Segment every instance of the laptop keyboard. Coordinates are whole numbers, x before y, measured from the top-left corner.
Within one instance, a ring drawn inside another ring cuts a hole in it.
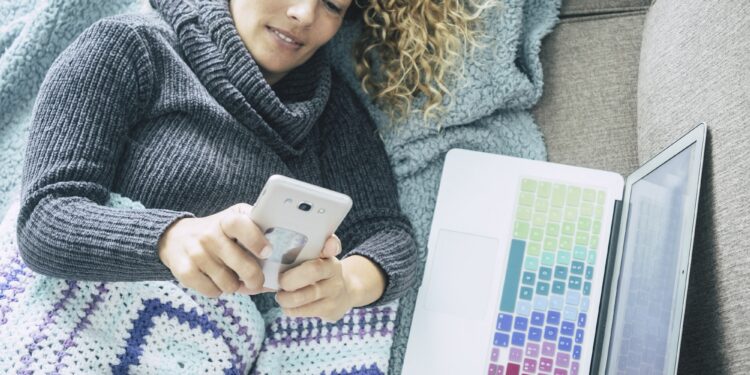
[[[595,275],[602,221],[605,192],[597,189],[561,184],[533,178],[522,178],[514,219],[513,237],[510,244],[508,262],[488,362],[488,375],[514,375],[524,373],[546,373],[558,375],[574,375],[587,372],[589,366],[581,362],[585,336],[594,334],[596,308],[599,298],[591,299],[592,283]]]

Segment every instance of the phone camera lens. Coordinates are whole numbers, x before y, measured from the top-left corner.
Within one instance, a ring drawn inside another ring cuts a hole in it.
[[[298,208],[303,211],[308,211],[313,207],[309,204],[304,202],[299,204]]]

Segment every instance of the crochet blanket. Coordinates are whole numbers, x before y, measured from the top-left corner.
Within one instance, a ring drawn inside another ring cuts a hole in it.
[[[10,209],[0,225],[0,374],[29,374],[39,372],[61,374],[145,373],[150,374],[190,373],[263,374],[383,374],[387,369],[398,302],[370,308],[354,308],[336,323],[325,323],[316,318],[288,318],[277,307],[261,315],[250,296],[229,295],[214,299],[206,298],[173,282],[94,282],[62,280],[39,275],[28,269],[19,257],[15,239],[18,202],[13,200]],[[141,204],[113,194],[108,205],[125,209],[143,209]]]

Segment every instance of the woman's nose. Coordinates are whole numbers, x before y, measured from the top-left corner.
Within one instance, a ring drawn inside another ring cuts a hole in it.
[[[318,0],[303,0],[299,1],[295,1],[293,5],[288,8],[287,15],[298,22],[303,26],[308,26],[314,22],[315,17],[315,13]]]

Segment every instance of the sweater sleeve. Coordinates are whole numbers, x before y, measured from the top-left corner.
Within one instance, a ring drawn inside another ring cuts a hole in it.
[[[153,88],[152,67],[147,49],[137,31],[124,23],[105,19],[89,27],[57,58],[48,72],[40,89],[33,111],[23,168],[21,208],[17,224],[18,245],[23,260],[31,269],[41,274],[68,279],[110,281],[163,280],[174,278],[168,268],[162,264],[158,256],[158,240],[167,227],[178,218],[195,216],[191,213],[159,209],[127,210],[104,206],[111,190],[119,159],[127,143],[128,130],[148,103]]]
[[[324,182],[332,189],[349,195],[353,201],[353,207],[337,232],[343,244],[343,257],[358,255],[368,258],[383,270],[387,278],[385,290],[382,296],[368,306],[388,302],[401,297],[405,293],[416,286],[416,244],[413,237],[411,225],[400,209],[396,184],[383,143],[365,109],[355,98],[354,94],[334,83],[339,88],[332,91],[331,104],[336,106],[336,118],[330,120],[321,134],[323,138],[322,165]]]

